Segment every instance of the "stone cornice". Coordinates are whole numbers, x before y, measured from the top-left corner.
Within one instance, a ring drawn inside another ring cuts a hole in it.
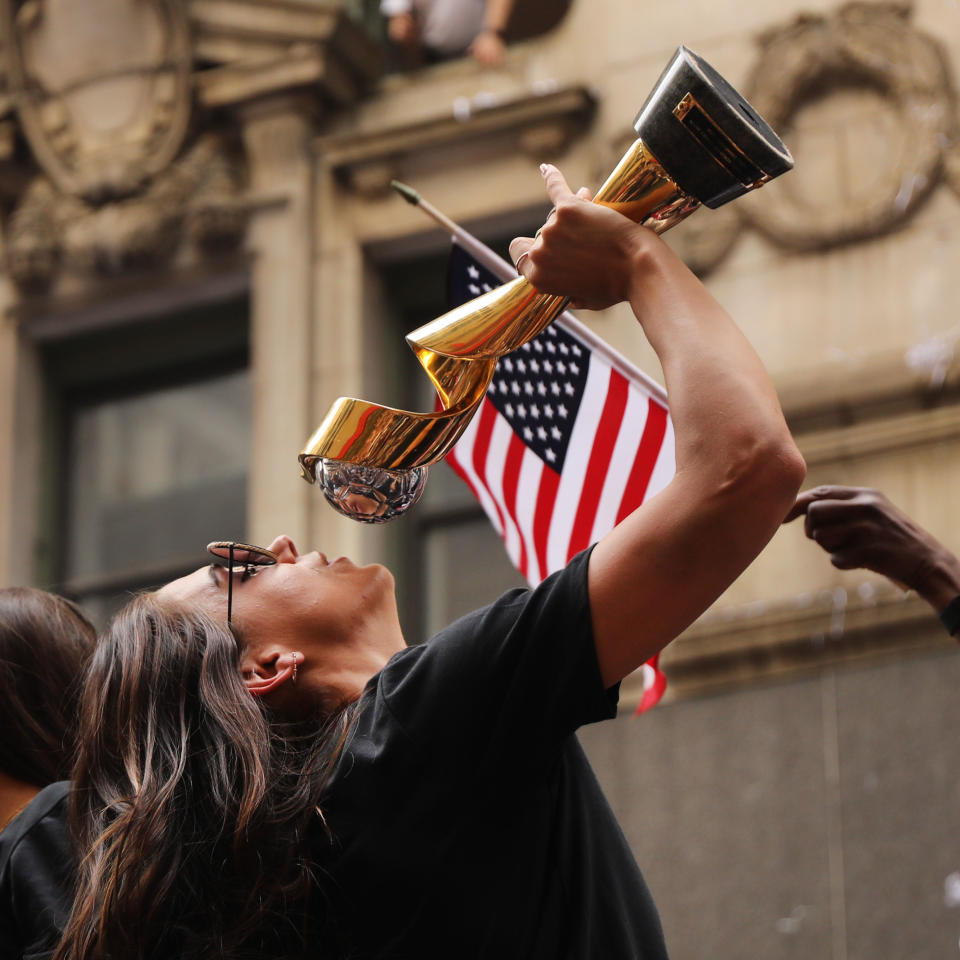
[[[955,404],[856,424],[850,426],[797,434],[797,441],[808,467],[831,461],[861,458],[872,454],[899,451],[914,447],[931,445],[960,437],[960,405]]]
[[[208,107],[224,107],[302,88],[312,88],[321,99],[339,105],[356,101],[380,75],[384,61],[383,51],[337,4],[290,0],[191,0],[189,10],[197,60],[214,65],[194,73],[199,102]]]
[[[423,155],[450,145],[481,139],[501,137],[515,149],[517,145],[526,152],[540,156],[546,142],[555,150],[561,150],[571,138],[586,128],[594,114],[597,102],[589,90],[581,86],[571,86],[540,93],[531,92],[479,103],[467,102],[460,111],[453,108],[413,122],[385,128],[344,133],[318,138],[317,149],[321,160],[350,186],[362,193],[372,193],[386,187],[406,157]]]
[[[959,331],[947,331],[907,348],[882,352],[844,362],[822,362],[811,368],[792,370],[776,377],[776,386],[783,408],[794,433],[805,433],[931,406],[960,395],[960,363],[955,355],[955,343],[960,337]]]
[[[667,700],[683,699],[716,690],[814,672],[828,666],[867,661],[904,652],[955,648],[957,642],[948,637],[928,605],[914,594],[903,592],[884,582],[878,582],[862,595],[850,596],[842,587],[823,591],[815,597],[808,596],[769,604],[753,604],[708,612],[665,650],[660,661],[669,681]],[[634,673],[622,683],[621,704],[624,709],[634,709],[642,693],[642,678]]]

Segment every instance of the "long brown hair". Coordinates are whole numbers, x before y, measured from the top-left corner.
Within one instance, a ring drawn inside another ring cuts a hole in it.
[[[322,954],[315,939],[324,927],[324,899],[309,850],[309,840],[323,824],[320,801],[352,727],[357,705],[342,705],[331,714],[292,724],[278,722],[248,693],[239,673],[239,646],[227,626],[200,613],[144,593],[118,613],[97,647],[83,692],[79,751],[69,817],[79,859],[76,900],[54,960],[136,960],[159,957],[285,957],[303,954],[308,940],[312,955]]]
[[[15,587],[0,589],[0,705],[0,769],[15,779],[41,787],[68,776],[72,762],[82,677],[95,643],[95,630],[75,604],[59,596],[36,589]]]

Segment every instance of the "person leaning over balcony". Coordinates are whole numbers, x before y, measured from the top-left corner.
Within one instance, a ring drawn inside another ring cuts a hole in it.
[[[381,0],[381,12],[387,19],[388,38],[411,59],[434,63],[459,57],[467,53],[484,66],[497,66],[502,62],[505,51],[505,32],[515,0]]]
[[[570,190],[556,167],[542,167],[554,210],[537,238],[516,238],[511,248],[519,269],[537,288],[598,310],[627,299],[663,364],[675,428],[677,469],[670,484],[534,590],[513,590],[422,644],[406,647],[398,617],[393,579],[386,567],[298,551],[285,535],[263,548],[228,547],[231,569],[211,565],[131,601],[101,638],[86,681],[73,789],[64,783],[78,864],[73,904],[54,958],[328,957],[555,960],[663,960],[668,955],[654,902],[574,733],[579,726],[615,716],[620,680],[648,660],[699,615],[759,553],[793,502],[805,471],[762,363],[731,319],[683,263],[650,231]],[[20,895],[5,934],[22,954],[41,948],[16,936],[33,907],[32,886],[50,883],[67,850],[36,850],[30,877],[13,877]]]
[[[843,570],[865,567],[917,592],[935,610],[947,631],[954,637],[960,632],[960,560],[934,537],[888,500],[884,494],[875,489],[823,484],[801,493],[785,519],[785,523],[803,515],[806,535],[825,550],[834,566]]]

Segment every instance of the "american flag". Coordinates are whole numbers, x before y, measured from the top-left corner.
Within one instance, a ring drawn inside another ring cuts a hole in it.
[[[632,376],[629,365],[591,344],[563,317],[531,341],[499,361],[482,406],[446,460],[471,489],[503,541],[510,559],[532,586],[563,566],[670,481],[674,472],[674,437],[666,406],[652,395],[638,371]],[[454,242],[449,268],[448,293],[452,308],[500,284],[499,280]],[[650,708],[664,693],[665,679],[654,658],[643,667],[644,690],[637,713]]]

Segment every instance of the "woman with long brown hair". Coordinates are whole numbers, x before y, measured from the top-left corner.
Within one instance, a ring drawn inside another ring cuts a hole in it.
[[[212,548],[228,565],[206,567],[132,603],[102,637],[86,683],[70,815],[78,859],[76,881],[61,896],[73,908],[64,927],[49,930],[57,960],[211,957],[477,958],[662,960],[667,954],[652,897],[574,735],[578,726],[615,715],[619,681],[668,643],[727,587],[772,536],[793,500],[805,471],[763,367],[729,317],[689,271],[651,232],[569,190],[557,168],[543,167],[554,212],[537,238],[518,238],[511,252],[535,287],[597,309],[627,299],[663,364],[675,427],[677,471],[670,485],[534,590],[514,590],[420,645],[405,646],[390,574],[383,566],[299,551],[287,536],[265,548],[226,544]]]
[[[75,604],[60,596],[33,588],[0,588],[0,886],[18,899],[23,887],[9,883],[13,874],[34,876],[31,852],[18,856],[21,839],[29,833],[33,845],[42,851],[66,847],[67,833],[63,820],[64,792],[56,783],[68,777],[74,758],[82,678],[96,641],[94,628]],[[60,880],[69,870],[69,858],[61,868],[54,866],[54,881],[43,884],[37,896],[29,897],[28,926],[37,918],[42,929],[63,924],[70,906],[60,896]],[[0,956],[7,957],[15,941],[5,921],[7,896],[0,903]],[[46,862],[38,874],[47,877],[51,868]]]
[[[77,606],[65,598],[36,589],[22,587],[0,589],[0,773],[0,829],[4,828],[42,787],[68,776],[73,760],[74,737],[76,732],[80,687],[85,666],[95,643],[95,630]]]

